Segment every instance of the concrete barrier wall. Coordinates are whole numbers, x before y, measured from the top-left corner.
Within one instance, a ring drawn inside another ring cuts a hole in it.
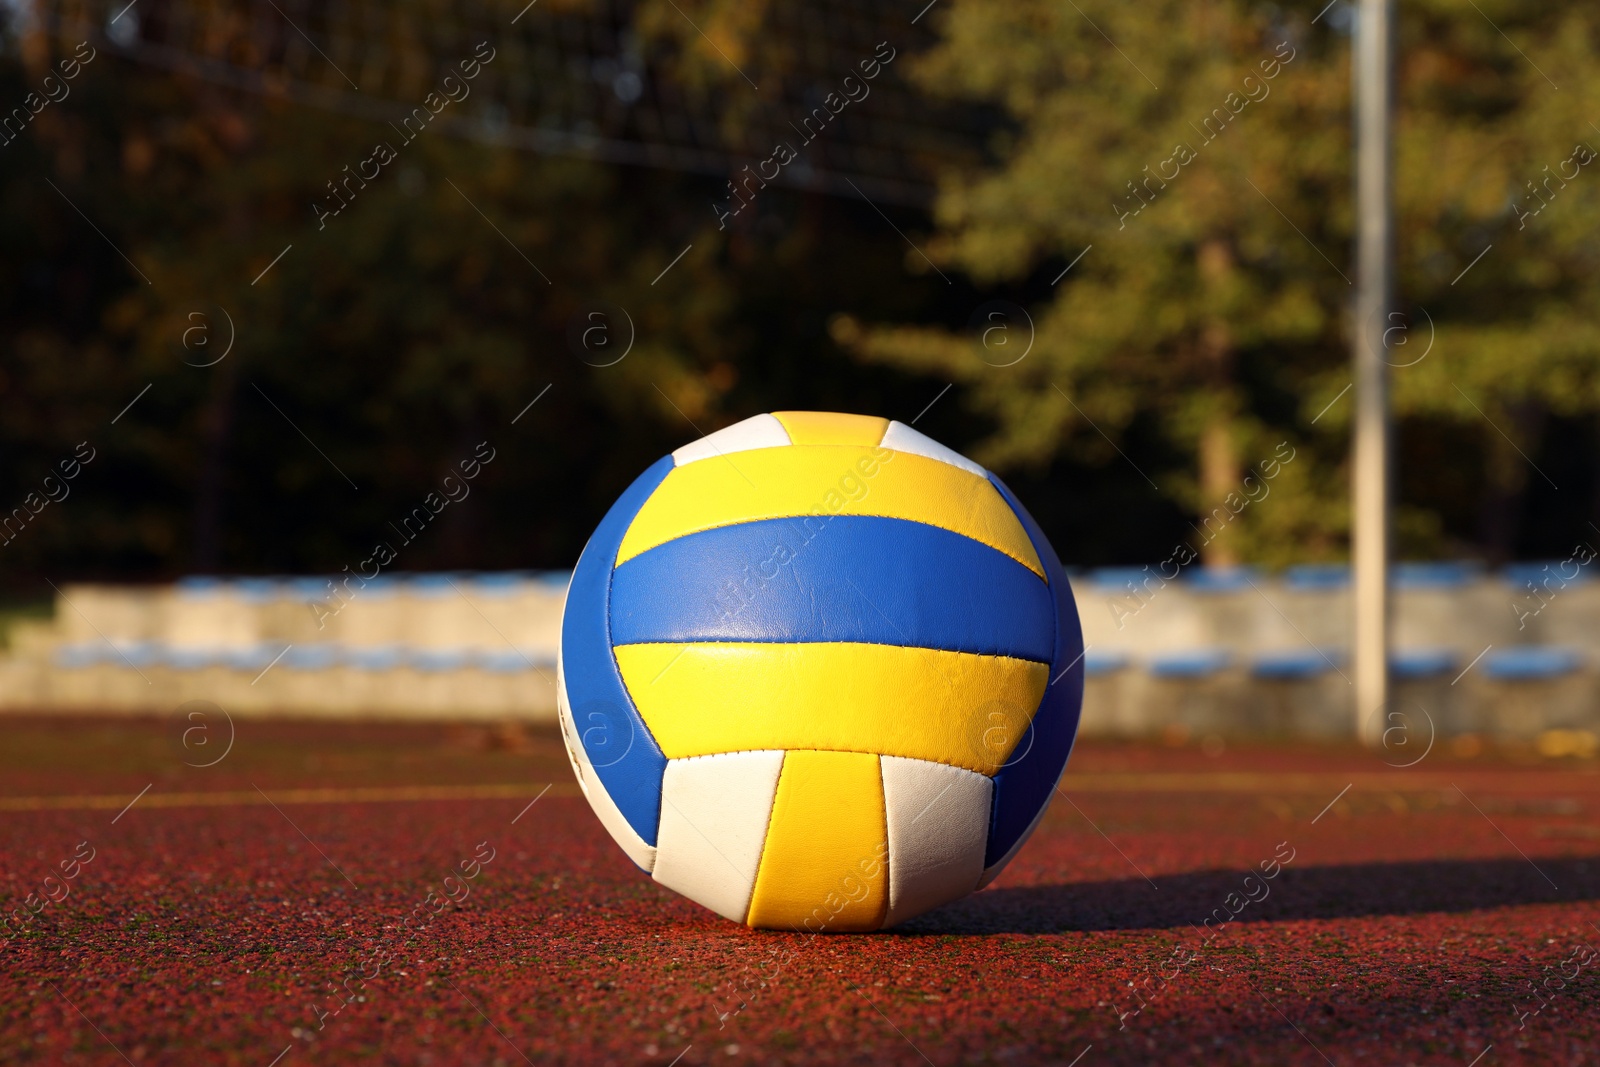
[[[508,574],[432,574],[380,580],[336,592],[328,579],[189,580],[161,587],[70,584],[61,590],[53,620],[14,626],[0,664],[0,710],[62,710],[165,713],[190,700],[210,700],[236,715],[555,720],[555,665],[567,573],[512,573]]]
[[[1346,569],[1302,566],[1274,576],[1251,571],[1196,572],[1165,582],[1154,568],[1115,568],[1073,576],[1089,671],[1083,727],[1085,732],[1137,737],[1172,729],[1194,734],[1270,734],[1347,739],[1354,734],[1356,719],[1348,658],[1352,610]],[[1394,678],[1391,704],[1366,713],[1400,729],[1429,729],[1441,736],[1479,734],[1532,741],[1554,730],[1600,735],[1600,584],[1583,575],[1561,578],[1555,566],[1522,565],[1489,575],[1468,563],[1400,565],[1395,576],[1391,641]]]
[[[232,713],[551,720],[555,709],[554,669],[567,573],[417,574],[336,588],[327,578],[187,580],[163,588],[77,584],[64,587],[53,620],[16,625],[0,663],[0,709],[165,712],[188,700],[212,700]],[[1072,577],[1085,639],[1088,680],[1083,722],[1085,733],[1136,736],[1175,730],[1197,735],[1275,735],[1346,740],[1356,732],[1348,658],[1350,603],[1347,575],[1339,568],[1309,567],[1277,574],[1196,571],[1166,582],[1151,568],[1085,572]],[[1524,567],[1509,575],[1486,575],[1461,564],[1400,567],[1394,603],[1394,700],[1371,714],[1404,724],[1420,719],[1440,735],[1480,734],[1531,740],[1551,730],[1600,732],[1600,582],[1550,580],[1546,571]]]

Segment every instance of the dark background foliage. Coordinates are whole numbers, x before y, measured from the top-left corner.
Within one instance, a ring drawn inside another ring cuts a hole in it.
[[[632,165],[495,144],[448,114],[409,145],[386,122],[137,60],[90,26],[98,57],[0,153],[0,507],[17,507],[84,440],[97,457],[0,552],[0,587],[13,600],[48,595],[47,578],[159,579],[190,572],[253,574],[333,570],[358,560],[483,440],[496,452],[470,494],[400,555],[398,569],[569,567],[609,502],[654,458],[691,438],[762,410],[833,409],[889,415],[992,461],[1036,513],[1069,564],[1131,563],[1163,558],[1215,493],[1197,465],[1208,425],[1221,425],[1242,471],[1266,441],[1295,440],[1304,472],[1239,540],[1234,556],[1273,563],[1342,556],[1346,412],[1310,421],[1344,381],[1343,286],[1262,203],[1205,236],[1230,167],[1268,181],[1284,214],[1305,220],[1334,263],[1348,262],[1347,38],[1331,25],[1240,2],[1203,5],[1217,53],[1197,59],[1192,34],[1159,33],[1160,11],[1094,13],[1172,91],[1205,101],[1257,58],[1263,33],[1292,33],[1306,53],[1296,76],[1327,91],[1241,121],[1236,157],[1203,160],[1165,222],[1155,215],[1122,258],[1086,259],[1064,285],[1051,284],[1078,246],[1107,238],[1125,164],[1158,158],[1144,87],[1079,19],[962,1],[928,16],[925,37],[883,76],[910,96],[866,100],[842,119],[868,145],[892,107],[964,108],[950,135],[971,151],[925,173],[939,200],[772,185],[723,230],[714,210],[738,170]],[[1533,242],[1481,263],[1466,300],[1442,282],[1462,264],[1418,235],[1402,253],[1409,286],[1437,302],[1453,365],[1418,393],[1399,386],[1400,546],[1408,556],[1564,556],[1597,515],[1595,343],[1581,323],[1595,296],[1583,237],[1600,200],[1581,184]],[[1402,212],[1416,229],[1504,233],[1508,191],[1571,149],[1538,79],[1489,31],[1427,6],[1404,27],[1428,40],[1403,62]],[[648,3],[624,7],[623,38],[676,48],[650,75],[691,97],[743,91],[728,53],[775,86],[786,60],[771,5],[696,7],[700,38]],[[1237,266],[1272,301],[1305,282],[1322,318],[1251,334],[1238,326],[1272,310],[1246,301],[1214,312],[1240,339],[1226,379],[1171,377],[1185,339],[1210,337],[1201,296]],[[18,106],[76,41],[71,8],[19,5],[0,36],[0,106]],[[1003,297],[1041,322],[1039,351],[1010,379],[987,366],[969,324],[979,304]],[[1492,12],[1530,45],[1587,55],[1594,17],[1507,1]],[[607,367],[572,341],[594,308],[626,309],[634,340],[626,359]],[[311,204],[382,141],[399,155],[320,230]],[[1094,298],[1127,324],[1150,324],[1177,309],[1193,318],[1191,334],[1082,325],[1091,357],[1078,354],[1072,301]],[[448,60],[472,44],[422,20],[392,30]],[[1059,145],[1062,101],[1103,108],[1101,127]],[[1042,143],[1063,151],[1048,197],[1029,153]],[[1420,173],[1429,144],[1445,156],[1452,178]],[[472,116],[493,113],[497,83],[485,77]],[[1079,421],[1051,393],[1057,381],[1083,401]],[[165,8],[152,2],[140,34],[152,41]],[[1469,91],[1499,63],[1501,91]],[[1484,409],[1473,414],[1447,388],[1456,382]],[[1028,235],[1001,256],[1008,224]],[[1089,136],[1120,140],[1095,159]],[[1060,215],[1055,228],[1028,221],[1039,210]]]

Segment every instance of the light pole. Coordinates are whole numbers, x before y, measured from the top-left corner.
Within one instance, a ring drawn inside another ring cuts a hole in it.
[[[1359,0],[1353,58],[1356,132],[1357,286],[1352,352],[1355,402],[1352,493],[1354,628],[1353,642],[1356,731],[1364,743],[1378,743],[1385,727],[1381,711],[1388,701],[1390,477],[1390,427],[1385,337],[1394,294],[1394,228],[1392,194],[1392,132],[1394,68],[1395,0]]]

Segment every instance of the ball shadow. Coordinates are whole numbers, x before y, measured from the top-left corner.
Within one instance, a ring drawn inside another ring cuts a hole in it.
[[[1445,860],[1296,867],[1285,867],[1269,885],[1268,897],[1244,906],[1232,921],[1246,923],[1467,911],[1519,905],[1600,900],[1600,858]],[[1107,881],[991,888],[895,927],[891,933],[905,935],[1023,933],[1166,929],[1200,924],[1235,893],[1239,893],[1247,871],[1209,870],[1155,877],[1154,886],[1140,877]]]

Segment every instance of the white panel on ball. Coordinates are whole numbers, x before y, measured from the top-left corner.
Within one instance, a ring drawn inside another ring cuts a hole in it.
[[[984,468],[956,452],[898,421],[891,421],[881,441],[882,447],[918,455],[945,463],[986,478],[988,473]]]
[[[683,446],[673,452],[675,466],[683,466],[689,463],[738,452],[762,448],[789,446],[792,442],[782,424],[772,414],[761,414],[743,420]]]
[[[889,848],[889,905],[885,927],[973,892],[983,872],[993,784],[987,776],[945,764],[885,755],[881,759]]]
[[[762,854],[784,755],[783,751],[750,751],[668,760],[662,787],[662,804],[654,877],[658,882],[738,923],[746,918]]]
[[[654,868],[658,850],[644,841],[617,807],[594,768],[577,734],[568,698],[561,661],[557,658],[557,689],[559,722],[570,759],[577,771],[578,780],[586,798],[608,832],[634,863],[647,872]]]

